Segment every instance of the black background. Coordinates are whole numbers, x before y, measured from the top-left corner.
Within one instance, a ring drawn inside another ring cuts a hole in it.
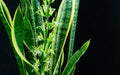
[[[92,38],[90,46],[87,52],[86,53],[77,64],[77,69],[75,73],[75,75],[120,75],[120,43],[119,45],[120,41],[120,0],[81,0],[80,7],[80,9],[78,19],[77,29],[76,33],[75,46],[75,50],[79,49],[79,48],[84,42],[90,38]],[[0,75],[18,75],[18,71],[17,66],[14,55],[13,54],[12,49],[8,40],[7,35],[4,29],[2,22],[0,20]],[[13,15],[15,10],[19,2],[18,0],[4,0],[9,8],[10,11],[13,17]],[[60,0],[56,0],[55,6],[58,6],[60,2]]]

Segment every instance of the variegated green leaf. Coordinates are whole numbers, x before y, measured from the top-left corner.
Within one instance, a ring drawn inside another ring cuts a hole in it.
[[[66,65],[62,73],[62,75],[70,75],[71,71],[74,66],[78,61],[81,57],[86,51],[87,50],[90,43],[90,40],[88,40],[88,41],[84,43],[82,47],[77,51],[75,52]]]
[[[74,19],[73,20],[71,29],[70,34],[70,40],[69,45],[68,58],[68,62],[69,60],[72,56],[73,55],[74,45],[75,35],[77,22],[78,11],[80,2],[80,0],[76,0],[75,2],[75,6]],[[73,67],[73,71],[70,71],[74,73],[75,69],[75,67]],[[75,64],[75,66],[76,66],[76,65]]]
[[[6,5],[3,0],[0,0],[0,17],[3,23],[9,38],[10,40],[11,38],[11,33],[10,35],[11,30],[12,20],[10,13]]]
[[[1,18],[4,25],[5,29],[7,32],[10,42],[12,43],[11,37],[11,33],[12,19],[10,13],[6,5],[3,0],[1,0],[0,3],[0,18]],[[21,60],[21,59],[17,53],[16,52],[14,48],[13,49],[15,56],[18,66],[18,67],[20,74],[21,75],[25,75],[26,73],[23,60]]]
[[[75,8],[75,0],[62,0],[62,2],[59,9],[57,19],[56,21],[61,24],[58,25],[57,31],[56,29],[55,46],[54,44],[55,47],[54,48],[56,52],[55,58],[57,58],[53,60],[57,60],[54,62],[54,64],[56,64],[53,74],[55,75],[59,73],[58,72],[57,70],[60,68],[58,68],[60,64],[59,64],[61,57],[61,55],[63,51],[67,38],[68,35],[71,27],[74,16]],[[56,62],[57,61],[57,64]]]
[[[24,34],[24,42],[26,46],[30,51],[34,45],[35,47],[34,41],[33,43],[34,38],[33,40],[34,36],[33,38],[33,32],[32,27],[28,19],[29,18],[24,17],[23,21],[24,19],[24,31],[25,29]]]
[[[42,19],[41,15],[38,14],[37,11],[40,10],[40,0],[31,0],[32,5],[34,13],[35,18],[35,22],[36,26],[38,26],[42,25]]]
[[[75,6],[74,19],[73,20],[71,29],[70,34],[70,38],[69,47],[68,60],[69,60],[73,53],[74,47],[75,34],[76,30],[77,20],[78,12],[80,1],[81,0],[75,0]]]
[[[20,58],[26,62],[28,64],[32,66],[32,64],[25,58],[23,46],[24,32],[23,28],[24,30],[24,23],[22,14],[20,8],[18,7],[15,13],[13,21],[12,29],[11,30],[12,42],[16,52],[20,57]]]

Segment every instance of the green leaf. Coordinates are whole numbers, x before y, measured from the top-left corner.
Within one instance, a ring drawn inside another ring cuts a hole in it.
[[[0,0],[0,17],[3,23],[9,38],[10,40],[11,38],[11,32],[10,34],[11,31],[12,19],[9,11],[6,5],[3,0]]]
[[[12,19],[10,13],[6,5],[3,0],[1,0],[0,3],[0,18],[1,18],[4,25],[6,31],[8,35],[8,37],[10,41],[11,45],[12,43],[11,37],[11,33]],[[26,73],[24,65],[24,63],[15,51],[14,48],[13,49],[15,56],[18,66],[18,67],[20,74],[21,75],[25,75]]]
[[[29,12],[30,2],[30,0],[20,0],[20,3],[21,9],[24,15],[27,16],[28,19],[29,17],[30,16],[28,12]]]
[[[66,65],[66,66],[63,71],[62,74],[63,75],[69,75],[70,74],[70,70],[71,70],[73,66],[74,68],[74,65],[78,62],[81,57],[86,51],[90,43],[90,40],[88,40],[79,50],[74,53],[74,54],[71,58]]]
[[[27,10],[27,5],[26,0],[20,0],[21,10],[23,13],[24,14],[26,14]]]
[[[14,54],[16,59],[19,71],[19,74],[22,75],[26,75],[25,63],[24,62],[15,51],[15,49],[12,50],[14,50]]]
[[[24,35],[24,29],[23,31],[24,27],[24,23],[22,14],[20,8],[18,7],[15,13],[13,21],[12,29],[11,30],[12,42],[16,52],[23,61],[24,61],[31,66],[33,65],[25,58],[24,53],[23,45]]]
[[[74,75],[74,73],[76,69],[76,65],[75,64],[69,72],[69,75]]]
[[[36,27],[42,25],[42,20],[41,16],[36,12],[39,10],[40,6],[40,1],[38,0],[20,0],[21,2],[22,9],[25,15],[28,19],[32,27],[33,31],[34,40],[34,44],[37,45],[37,41],[36,43],[37,39],[36,40],[37,36],[36,38],[37,35],[37,32]],[[31,1],[31,2],[30,3],[30,1]]]
[[[76,30],[77,21],[78,13],[79,8],[80,0],[76,0],[75,3],[76,1],[75,6],[74,19],[73,20],[71,29],[70,34],[70,38],[69,47],[68,56],[68,60],[67,60],[68,62],[71,57],[72,57],[74,48],[74,43]],[[71,74],[72,75],[74,72],[76,68],[75,69],[76,65],[75,65],[71,71],[70,75]]]
[[[25,16],[29,21],[32,27],[33,33],[33,37],[34,41],[33,39],[34,43],[35,45],[36,43],[36,31],[35,18],[34,16],[35,14],[33,10],[33,8],[31,2],[30,1],[32,0],[20,0],[22,9]]]
[[[71,26],[73,21],[75,9],[75,0],[62,0],[62,2],[59,8],[59,9],[56,21],[57,23],[61,23],[57,26],[59,27],[56,29],[56,34],[55,32],[56,35],[54,43],[54,47],[53,45],[55,52],[56,50],[55,55],[56,53],[54,60],[57,60],[52,64],[57,64],[52,66],[55,66],[54,72],[52,73],[57,74],[56,71],[57,71],[60,64],[59,64],[61,56],[62,53],[67,39],[67,37],[70,31]]]
[[[32,5],[34,13],[35,21],[36,26],[38,26],[42,25],[42,19],[41,14],[40,16],[37,12],[40,8],[40,0],[31,0]]]
[[[61,60],[60,62],[62,56],[60,54],[61,57],[59,57],[56,65],[54,70],[53,75],[59,75],[59,68],[61,65]]]
[[[68,61],[70,59],[73,53],[74,47],[75,34],[76,30],[77,21],[78,13],[79,8],[80,0],[76,0],[75,3],[75,9],[74,16],[71,29],[70,33],[70,37],[69,48],[68,57]]]
[[[25,53],[26,51],[26,56],[29,62],[32,63],[34,62],[33,56],[34,57],[32,53],[34,49],[33,48],[35,45],[33,39],[33,34],[32,27],[27,17],[26,16],[23,18],[24,22],[24,43],[27,48],[24,50],[26,50]],[[29,75],[34,75],[35,73],[36,72],[32,72],[33,68],[27,64],[24,65],[26,65],[26,69]]]
[[[24,20],[24,43],[29,50],[32,50],[32,47],[35,46],[33,39],[34,38],[33,35],[33,31],[30,23],[28,19],[27,17],[26,19],[26,15],[23,20]]]

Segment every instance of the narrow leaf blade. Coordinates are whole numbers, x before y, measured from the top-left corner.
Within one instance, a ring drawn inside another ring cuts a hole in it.
[[[24,30],[24,23],[22,14],[20,8],[18,7],[15,13],[13,22],[12,31],[11,29],[12,42],[16,52],[20,57],[20,58],[26,62],[28,64],[32,66],[32,64],[25,58],[24,54],[23,45],[24,33],[23,28]]]
[[[76,4],[75,2],[75,9],[74,16],[71,29],[70,34],[70,40],[69,45],[68,56],[68,60],[67,60],[68,62],[71,57],[72,57],[74,48],[75,35],[76,31],[77,20],[79,7],[80,1],[81,0],[75,0]],[[76,64],[71,71],[72,72],[71,75],[73,74],[76,68]]]
[[[35,23],[37,27],[38,26],[42,25],[42,19],[41,15],[38,14],[37,11],[40,10],[40,0],[31,0],[31,2],[33,9],[35,16],[34,14],[35,19]]]
[[[33,39],[33,32],[32,27],[27,17],[25,16],[23,20],[24,20],[24,34],[25,32],[24,37],[24,42],[27,48],[30,50],[32,49],[32,46],[35,46]]]
[[[62,2],[59,9],[57,18],[57,22],[61,24],[57,25],[59,26],[57,30],[57,33],[55,34],[57,34],[55,38],[58,38],[56,39],[55,40],[54,50],[57,52],[55,52],[56,54],[54,60],[57,60],[52,64],[56,64],[55,67],[54,72],[53,71],[54,75],[56,72],[55,71],[57,71],[60,64],[58,64],[60,62],[61,56],[62,53],[67,39],[68,35],[70,31],[70,30],[73,20],[75,9],[75,0],[62,0]]]
[[[80,1],[81,0],[75,0],[75,9],[74,16],[71,29],[70,33],[70,37],[69,48],[68,57],[68,61],[70,59],[73,53],[74,47],[74,45],[75,35],[77,22],[78,12]]]
[[[6,31],[8,35],[8,37],[10,41],[11,45],[12,43],[11,37],[11,33],[12,19],[10,13],[6,5],[3,0],[1,0],[0,3],[0,17],[4,25]],[[13,50],[13,51],[15,55],[16,60],[18,65],[18,70],[19,68],[20,75],[26,75],[25,66],[24,68],[24,63],[15,51],[14,47]]]
[[[62,75],[69,75],[70,71],[72,68],[73,66],[74,68],[74,66],[78,61],[81,57],[86,51],[90,43],[90,40],[88,40],[79,50],[75,52],[73,56],[71,58],[66,65],[66,68],[65,66],[63,73],[62,71]]]
[[[1,19],[3,23],[9,38],[10,40],[11,38],[11,32],[10,34],[11,30],[11,21],[10,23],[11,20],[10,13],[6,5],[3,0],[1,0],[0,3],[0,19]],[[8,20],[8,18],[9,18],[9,19]]]

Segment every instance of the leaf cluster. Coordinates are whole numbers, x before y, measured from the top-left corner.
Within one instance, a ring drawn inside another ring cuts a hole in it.
[[[75,67],[76,64],[81,57],[86,51],[90,43],[90,40],[84,43],[82,47],[74,53],[73,54],[74,46],[75,34],[77,21],[78,11],[80,1],[78,0],[62,0],[60,6],[56,15],[53,14],[56,12],[54,7],[53,9],[51,6],[51,4],[56,0],[20,0],[20,4],[17,8],[15,12],[14,17],[12,20],[11,15],[4,1],[2,0],[0,0],[0,17],[2,20],[7,33],[11,43],[17,61],[20,74],[21,75],[73,75],[76,68]],[[66,54],[68,54],[67,58],[67,63],[63,71],[61,69],[63,65],[64,59],[64,46],[65,46],[67,38],[70,38],[69,43],[68,53],[65,53]],[[70,33],[70,37],[68,37],[69,33]],[[52,21],[51,19],[52,16]]]

